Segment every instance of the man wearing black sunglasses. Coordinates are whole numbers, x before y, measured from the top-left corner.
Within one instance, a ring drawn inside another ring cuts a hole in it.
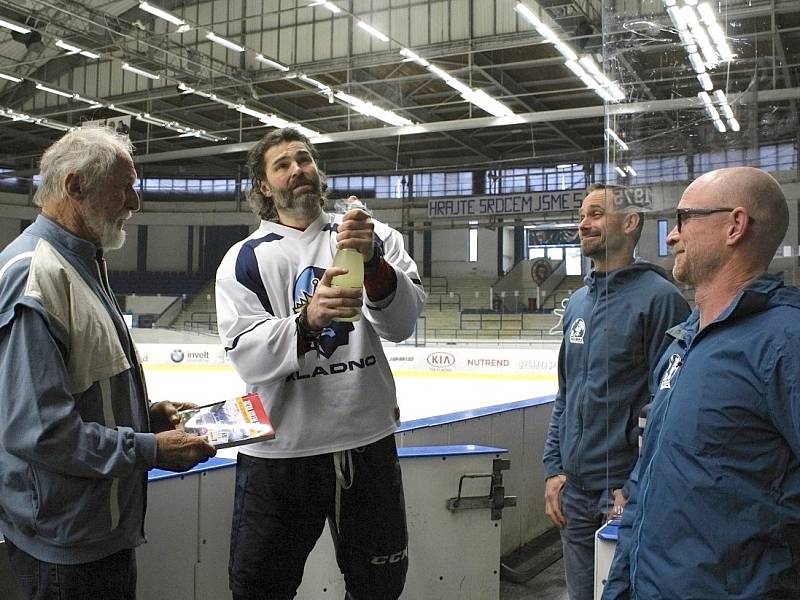
[[[637,428],[639,410],[649,399],[648,376],[666,345],[665,331],[688,316],[689,305],[659,267],[633,258],[643,228],[643,215],[638,207],[630,203],[623,187],[595,184],[581,204],[579,228],[582,255],[593,260],[593,270],[585,279],[586,285],[571,296],[564,317],[564,336],[559,356],[559,390],[555,400],[543,457],[545,468],[545,511],[561,533],[569,600],[592,600],[593,594],[594,534],[611,513],[618,517],[626,504],[623,486],[636,460],[638,443]]]
[[[695,286],[697,307],[686,322],[668,332],[672,341],[653,372],[655,393],[634,486],[620,529],[620,540],[603,598],[800,598],[800,290],[784,285],[782,276],[766,272],[788,228],[789,212],[780,184],[766,172],[746,166],[710,172],[689,185],[677,208],[677,224],[667,238],[675,256],[673,272],[676,280]]]

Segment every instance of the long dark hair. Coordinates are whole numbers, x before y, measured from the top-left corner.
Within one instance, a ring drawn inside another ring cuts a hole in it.
[[[254,213],[264,220],[271,220],[277,218],[277,212],[272,198],[265,196],[261,191],[261,183],[267,183],[265,156],[268,149],[281,143],[297,141],[303,142],[316,162],[319,158],[318,152],[307,136],[291,126],[280,129],[274,130],[264,135],[248,152],[247,166],[251,179],[251,187],[247,195],[247,201]],[[324,205],[324,192],[326,188],[324,173],[318,169],[323,196],[320,200],[320,204]]]

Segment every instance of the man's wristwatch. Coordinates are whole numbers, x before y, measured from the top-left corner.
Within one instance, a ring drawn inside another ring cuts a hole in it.
[[[379,266],[384,254],[382,246],[376,244],[373,248],[373,253],[372,257],[368,261],[364,263],[364,267],[365,273],[372,273],[376,271]]]

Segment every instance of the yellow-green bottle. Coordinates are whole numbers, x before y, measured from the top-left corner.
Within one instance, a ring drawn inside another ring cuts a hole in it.
[[[348,269],[348,273],[341,275],[335,276],[332,280],[333,285],[341,287],[356,288],[361,289],[363,286],[364,275],[363,258],[361,253],[357,250],[350,248],[338,249],[334,257],[333,266],[342,267]],[[343,322],[354,322],[360,319],[361,313],[359,312],[352,317],[338,317],[333,320]]]
[[[336,276],[331,280],[334,286],[363,289],[364,274],[364,262],[362,254],[358,250],[351,248],[343,248],[337,250],[334,256],[333,266],[342,267],[348,269],[348,273]],[[365,205],[354,196],[350,196],[346,201],[337,201],[336,205],[337,209],[346,211],[353,209],[358,209],[368,213]],[[342,317],[333,319],[338,322],[351,322],[358,321],[361,316],[360,311],[352,317]]]

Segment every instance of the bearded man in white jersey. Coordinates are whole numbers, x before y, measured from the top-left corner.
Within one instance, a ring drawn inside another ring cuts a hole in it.
[[[426,298],[414,262],[404,250],[402,235],[357,208],[339,216],[324,212],[324,174],[317,168],[317,151],[304,134],[288,127],[265,135],[250,152],[248,163],[254,183],[248,201],[262,220],[256,232],[232,247],[218,267],[216,289],[219,334],[231,360],[242,379],[265,400],[277,432],[276,439],[242,447],[238,458],[229,575],[234,600],[291,600],[301,582],[305,562],[328,520],[349,598],[357,600],[394,600],[402,594],[408,562],[407,535],[401,474],[394,439],[398,413],[394,382],[380,340],[400,341],[411,335]],[[348,270],[332,266],[335,252],[341,248],[357,249],[364,259],[364,289],[336,287],[331,281]],[[336,321],[360,315],[355,322]]]

